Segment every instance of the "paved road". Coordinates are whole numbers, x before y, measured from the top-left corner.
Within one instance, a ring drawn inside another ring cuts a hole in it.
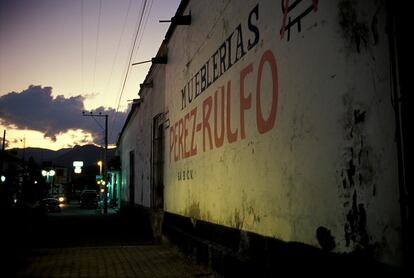
[[[11,217],[4,227],[5,232],[2,239],[4,248],[0,251],[5,258],[1,261],[4,265],[0,271],[0,277],[144,277],[217,277],[207,270],[194,264],[188,260],[172,246],[165,244],[155,244],[147,227],[139,219],[121,216],[110,210],[108,215],[97,215],[96,209],[80,209],[78,203],[72,203],[62,208],[62,213],[50,213],[46,216],[21,214],[17,217]]]

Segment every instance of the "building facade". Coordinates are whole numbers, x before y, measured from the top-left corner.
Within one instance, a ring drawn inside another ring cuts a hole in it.
[[[331,254],[360,254],[386,265],[401,267],[404,263],[403,233],[404,209],[399,201],[404,195],[399,168],[398,118],[393,100],[397,94],[394,84],[392,37],[387,33],[389,14],[386,1],[257,1],[203,1],[182,1],[144,83],[118,141],[118,149],[121,159],[121,199],[126,205],[162,212],[162,216],[154,220],[166,235],[211,264],[214,256],[222,258],[230,253],[250,257],[258,249],[268,252],[270,242],[297,243],[304,248],[327,251]],[[206,241],[216,241],[229,251],[212,251],[214,244],[202,247]],[[221,240],[211,234],[236,235],[236,239]],[[185,242],[184,235],[190,235],[191,240]]]

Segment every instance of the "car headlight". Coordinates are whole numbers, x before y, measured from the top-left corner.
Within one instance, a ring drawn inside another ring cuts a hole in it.
[[[64,202],[65,198],[63,197],[59,197],[58,201],[59,199],[59,202]]]

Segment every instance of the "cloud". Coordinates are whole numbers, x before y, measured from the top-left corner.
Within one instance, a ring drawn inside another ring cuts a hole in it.
[[[85,132],[90,132],[93,136],[95,143],[100,145],[104,143],[104,117],[84,117],[81,113],[85,110],[84,103],[85,98],[79,95],[67,98],[61,94],[54,98],[52,97],[52,87],[31,86],[21,92],[11,92],[0,97],[0,122],[4,125],[13,126],[19,129],[28,129],[42,132],[46,138],[56,141],[57,135],[64,133],[70,130],[82,129]],[[105,108],[101,106],[94,110],[92,114],[97,114],[108,115],[108,134],[111,135],[108,139],[108,144],[114,144],[126,118],[127,112],[117,112],[112,108]]]

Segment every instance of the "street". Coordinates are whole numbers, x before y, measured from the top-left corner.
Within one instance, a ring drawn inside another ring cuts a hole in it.
[[[97,214],[96,209],[80,209],[78,201],[62,206],[62,212],[49,213],[45,216],[36,215],[19,215],[19,222],[16,218],[9,220],[3,240],[5,248],[1,250],[3,257],[2,277],[200,277],[213,277],[210,272],[198,266],[193,264],[173,247],[165,243],[155,243],[148,228],[137,219],[119,215],[112,209],[108,209],[108,215]]]

